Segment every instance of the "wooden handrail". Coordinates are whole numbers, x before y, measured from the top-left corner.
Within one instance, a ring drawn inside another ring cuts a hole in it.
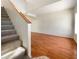
[[[21,12],[19,13],[27,23],[31,23],[31,21],[28,16],[25,15]]]
[[[12,5],[14,8],[18,13],[27,23],[31,23],[31,21],[29,17],[21,12],[18,8],[16,8],[14,4],[9,0],[9,1]]]

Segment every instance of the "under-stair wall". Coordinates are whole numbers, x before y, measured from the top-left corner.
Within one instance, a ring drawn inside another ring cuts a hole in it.
[[[7,12],[16,30],[19,36],[21,41],[22,41],[22,44],[27,50],[29,57],[31,57],[31,22],[27,22],[28,18],[27,19],[26,21],[25,19],[26,17],[22,15],[21,10],[20,10],[15,6],[17,5],[13,5],[11,0],[3,0],[1,1]],[[6,3],[5,4],[5,2],[6,2]],[[16,9],[17,9],[17,10],[16,11]]]

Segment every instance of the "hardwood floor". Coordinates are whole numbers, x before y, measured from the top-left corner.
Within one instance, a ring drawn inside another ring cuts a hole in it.
[[[51,59],[76,59],[76,46],[77,46],[76,42],[72,39],[68,38],[64,38],[55,36],[47,35],[48,34],[34,33],[32,31],[32,55],[33,57],[42,56],[46,56],[50,58]]]

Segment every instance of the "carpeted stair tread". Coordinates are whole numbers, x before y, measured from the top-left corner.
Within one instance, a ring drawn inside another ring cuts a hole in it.
[[[10,21],[9,17],[1,17],[1,21]]]
[[[3,8],[5,7],[1,7],[1,15],[8,15],[5,9]]]
[[[1,27],[1,31],[2,30],[14,29],[14,26],[12,25],[2,25]]]
[[[16,32],[13,28],[12,30],[2,30],[1,32],[1,36],[11,35],[12,34],[16,34]]]
[[[6,18],[10,16],[5,15],[1,15],[1,17],[6,17]]]
[[[10,41],[18,40],[19,38],[20,37],[16,34],[11,35],[4,36],[1,38],[1,42],[2,44]]]
[[[11,21],[6,21],[2,20],[1,23],[1,25],[11,25],[12,24]]]

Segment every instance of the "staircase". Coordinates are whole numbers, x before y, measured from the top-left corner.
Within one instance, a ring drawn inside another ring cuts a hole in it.
[[[1,42],[2,44],[10,41],[18,40],[19,38],[19,37],[16,32],[13,25],[10,20],[10,19],[5,10],[3,6],[1,9],[1,37],[2,35]]]
[[[2,55],[6,53],[19,47],[20,47],[21,43],[19,39],[19,38],[18,34],[17,34],[15,29],[11,21],[10,20],[9,16],[8,16],[6,11],[5,11],[4,7],[1,7],[1,40],[2,48],[1,46],[2,54],[1,52]]]
[[[12,59],[29,59],[29,57],[27,55],[25,55],[25,51],[19,51],[19,50],[17,50],[18,48],[21,47],[21,41],[19,40],[19,37],[18,34],[16,33],[16,31],[11,21],[10,21],[10,19],[4,7],[1,7],[1,36],[2,38],[1,38],[1,43],[2,45],[1,45],[1,50],[2,50],[1,55],[3,56],[9,52],[10,52],[16,49],[16,52],[14,53],[14,55],[12,55],[12,57],[11,57]],[[18,54],[18,53],[21,53],[21,54]],[[1,58],[4,59],[4,58]],[[21,55],[19,56],[19,55]],[[19,52],[18,51],[19,51]],[[13,57],[14,56],[14,57]],[[6,59],[6,58],[5,59]]]

